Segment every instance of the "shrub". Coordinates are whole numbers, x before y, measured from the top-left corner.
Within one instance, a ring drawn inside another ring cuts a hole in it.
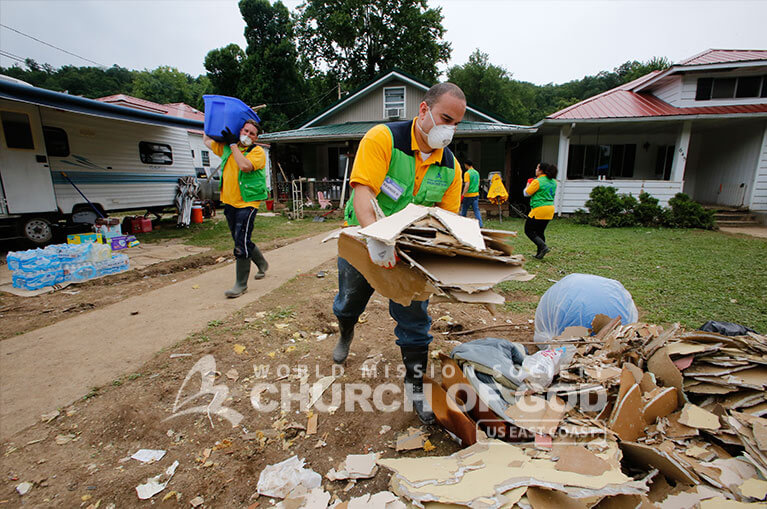
[[[632,226],[636,224],[636,220],[634,217],[634,210],[638,204],[637,200],[630,195],[618,195],[615,188],[607,186],[598,186],[593,188],[590,194],[590,198],[585,204],[589,211],[588,223],[594,226],[609,227]]]
[[[573,213],[572,220],[578,224],[589,224],[590,216],[587,210],[583,209],[578,209]]]
[[[714,212],[705,209],[698,203],[691,200],[689,196],[683,193],[677,193],[674,197],[669,200],[670,209],[666,218],[667,226],[678,228],[696,228],[713,229],[714,225]]]
[[[643,226],[658,226],[663,224],[664,220],[664,210],[659,204],[659,200],[648,193],[642,191],[639,196],[639,202],[635,210],[636,221]]]
[[[669,202],[670,208],[665,209],[660,206],[658,200],[647,193],[641,192],[638,200],[629,194],[618,194],[615,188],[607,186],[598,186],[592,189],[588,200],[585,204],[589,211],[578,209],[573,216],[574,222],[602,227],[627,227],[639,225],[648,226],[666,226],[674,228],[699,228],[712,229],[714,225],[713,212],[705,209],[699,204],[691,200],[689,196],[683,193],[678,193]]]

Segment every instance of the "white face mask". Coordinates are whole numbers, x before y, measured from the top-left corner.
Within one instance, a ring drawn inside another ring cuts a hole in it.
[[[245,135],[241,135],[240,138],[240,143],[244,145],[245,146],[249,146],[253,144],[253,141],[249,136]]]
[[[428,112],[433,124],[432,129],[427,133],[418,125],[419,129],[423,134],[427,136],[427,144],[433,149],[441,149],[450,144],[456,130],[456,126],[446,125],[437,125],[429,107]]]

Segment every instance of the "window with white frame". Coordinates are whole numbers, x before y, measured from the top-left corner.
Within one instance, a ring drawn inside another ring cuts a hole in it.
[[[388,87],[384,88],[383,114],[384,118],[405,118],[405,89],[404,85],[399,87]]]

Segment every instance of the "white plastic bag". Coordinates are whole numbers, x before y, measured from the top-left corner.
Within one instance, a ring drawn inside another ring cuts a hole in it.
[[[562,368],[567,367],[572,359],[574,352],[574,347],[560,346],[559,347],[542,350],[526,357],[523,362],[520,372],[521,378],[526,386],[538,393],[546,389],[552,382],[555,376],[560,372]]]

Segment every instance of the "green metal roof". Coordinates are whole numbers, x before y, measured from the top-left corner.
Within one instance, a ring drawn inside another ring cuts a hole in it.
[[[376,122],[349,122],[341,124],[334,124],[325,126],[311,127],[273,133],[266,133],[259,136],[259,141],[270,142],[313,143],[325,141],[360,140],[368,130],[381,122]],[[532,134],[537,131],[534,127],[488,122],[481,122],[465,121],[458,124],[455,138],[466,137],[499,136],[514,134]]]

